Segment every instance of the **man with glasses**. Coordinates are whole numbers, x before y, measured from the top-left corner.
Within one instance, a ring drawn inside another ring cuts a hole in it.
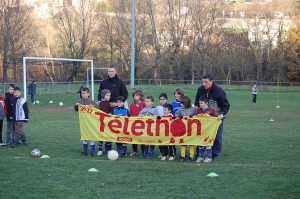
[[[230,106],[229,101],[227,100],[225,91],[219,86],[214,83],[213,77],[211,74],[207,74],[202,77],[202,86],[199,87],[196,95],[195,100],[194,106],[195,110],[198,110],[199,106],[199,98],[203,96],[206,96],[209,100],[209,105],[215,112],[215,114],[222,122],[219,127],[217,133],[215,141],[212,148],[212,160],[215,161],[217,157],[220,153],[222,148],[222,139],[223,127],[223,123],[225,116],[229,110]]]

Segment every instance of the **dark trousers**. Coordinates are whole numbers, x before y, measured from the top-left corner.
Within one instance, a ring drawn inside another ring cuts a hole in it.
[[[224,121],[223,119],[218,129],[214,144],[213,143],[212,150],[212,156],[213,158],[218,156],[220,154],[222,147],[222,141],[223,125]]]
[[[35,101],[35,95],[31,95],[31,103],[34,103]]]
[[[13,121],[9,120],[7,120],[7,124],[6,135],[6,144],[11,144],[12,142],[12,136],[14,129],[13,125]]]
[[[253,101],[252,99],[253,103],[256,103],[256,98],[257,94],[253,94]]]
[[[138,145],[137,144],[133,144],[132,147],[132,151],[134,152],[138,152]],[[141,145],[141,151],[143,155],[144,152],[144,145]]]
[[[175,156],[175,146],[161,146],[162,150],[162,156],[176,157]]]

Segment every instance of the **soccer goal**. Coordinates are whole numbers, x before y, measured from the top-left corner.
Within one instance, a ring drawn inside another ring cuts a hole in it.
[[[89,85],[91,81],[92,82],[97,81],[98,78],[98,80],[101,79],[99,80],[105,79],[106,75],[107,77],[107,72],[108,68],[96,68],[88,67],[87,70],[87,78],[86,76],[87,80],[87,85]],[[92,76],[96,76],[96,80],[93,80],[89,77]],[[98,70],[99,71],[95,73],[95,72],[92,73],[93,70],[96,71]]]
[[[40,99],[45,103],[51,102],[53,97],[55,98],[55,103],[62,102],[68,98],[69,99],[68,103],[73,104],[79,99],[75,94],[82,85],[86,85],[90,89],[91,97],[94,101],[94,70],[93,60],[81,59],[54,58],[34,57],[23,57],[23,85],[24,97],[27,101],[27,88],[28,84],[31,80],[35,80],[37,84],[37,91],[36,100]],[[90,75],[91,80],[89,81],[86,80],[86,68],[90,68]],[[77,71],[76,79],[74,76],[74,70],[78,70]]]

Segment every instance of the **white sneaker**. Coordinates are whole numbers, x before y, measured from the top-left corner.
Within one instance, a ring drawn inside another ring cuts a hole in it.
[[[212,162],[212,159],[207,157],[203,162],[206,163]]]
[[[130,157],[135,156],[139,155],[138,154],[138,153],[133,151],[132,153],[131,151]]]
[[[175,159],[173,156],[170,156],[169,159],[171,161]]]
[[[203,158],[199,158],[201,157],[197,158],[196,162],[198,163],[203,162]]]
[[[167,157],[166,156],[162,156],[161,160],[167,160]]]
[[[98,151],[97,155],[100,156],[104,153],[102,151]]]

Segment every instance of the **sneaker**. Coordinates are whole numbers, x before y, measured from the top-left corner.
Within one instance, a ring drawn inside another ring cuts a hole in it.
[[[212,161],[216,161],[217,160],[217,156],[213,156],[212,159]]]
[[[158,159],[161,159],[163,157],[161,153],[158,157]]]
[[[24,146],[28,146],[27,142],[25,141],[22,142],[22,143]]]
[[[162,156],[161,160],[167,160],[167,157],[166,156]]]
[[[121,157],[126,157],[128,155],[125,153],[121,153]]]
[[[207,158],[202,162],[207,163],[214,161],[212,159],[207,157]]]
[[[172,156],[170,156],[168,160],[173,161],[175,158]]]
[[[82,152],[81,151],[81,156],[85,156],[89,154],[88,153]]]
[[[93,157],[95,156],[94,153],[90,152],[90,156]]]
[[[199,157],[200,158],[197,158],[196,162],[198,163],[203,162],[203,158]]]
[[[188,160],[184,157],[181,157],[180,160],[180,162],[186,162]]]
[[[132,151],[130,155],[130,157],[135,156],[139,155],[138,154],[137,152]]]
[[[104,153],[102,151],[98,151],[97,155],[100,156]]]
[[[185,161],[189,162],[193,162],[194,160],[194,159],[190,157],[185,159],[187,160]]]

